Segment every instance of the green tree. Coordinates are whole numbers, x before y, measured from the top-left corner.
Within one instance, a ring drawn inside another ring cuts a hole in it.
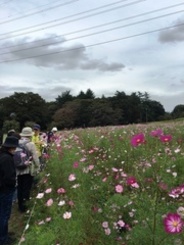
[[[8,119],[9,119],[11,114],[15,112],[16,118],[16,119],[20,124],[20,129],[24,126],[27,121],[33,121],[39,123],[44,129],[46,126],[46,121],[47,109],[45,100],[39,95],[31,92],[25,93],[19,93],[15,92],[14,94],[1,100],[1,104],[3,107],[4,112],[6,121]]]
[[[75,98],[69,93],[72,91],[68,90],[64,92],[62,94],[56,98],[56,104],[58,109],[63,107],[65,103],[73,100]]]
[[[179,118],[184,117],[184,105],[180,104],[176,106],[175,107],[171,113],[172,116],[175,120],[175,118]]]
[[[119,120],[121,116],[120,111],[119,109],[113,109],[110,103],[106,100],[99,99],[95,99],[90,107],[91,119],[89,123],[90,126],[102,126],[113,125],[117,125],[119,124]]]

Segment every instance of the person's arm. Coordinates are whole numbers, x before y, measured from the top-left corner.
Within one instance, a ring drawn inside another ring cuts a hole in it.
[[[40,167],[40,163],[39,158],[38,156],[36,147],[34,143],[33,142],[29,143],[31,144],[30,147],[31,145],[30,150],[32,155],[33,161],[35,165],[35,166],[39,168]]]

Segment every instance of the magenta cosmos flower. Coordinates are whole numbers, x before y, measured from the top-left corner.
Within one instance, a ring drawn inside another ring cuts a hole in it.
[[[145,143],[145,139],[144,134],[141,133],[141,134],[134,135],[131,140],[131,145],[135,147],[144,143]]]
[[[172,140],[172,136],[170,135],[160,135],[160,140],[164,143],[170,142]]]
[[[154,137],[161,137],[159,136],[163,135],[163,131],[160,129],[155,130],[151,131],[150,135]]]
[[[175,234],[177,233],[181,233],[183,226],[183,222],[180,215],[176,213],[169,213],[164,219],[164,227],[166,232],[169,233]]]
[[[130,176],[128,177],[126,182],[128,183],[126,184],[136,188],[139,188],[139,186],[135,177],[134,176]]]

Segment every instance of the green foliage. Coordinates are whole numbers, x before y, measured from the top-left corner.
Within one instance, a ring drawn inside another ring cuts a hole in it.
[[[3,132],[7,133],[9,130],[13,129],[17,132],[19,132],[20,128],[20,125],[18,121],[14,120],[6,120],[5,122],[4,120],[3,127]]]

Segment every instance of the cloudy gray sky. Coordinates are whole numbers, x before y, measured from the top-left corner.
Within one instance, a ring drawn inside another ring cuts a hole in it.
[[[151,99],[159,101],[164,107],[166,111],[171,112],[177,104],[184,104],[184,57],[183,53],[184,43],[184,1],[178,0],[102,0],[96,1],[92,0],[0,0],[0,98],[11,95],[15,92],[31,92],[39,94],[48,101],[54,100],[66,90],[70,90],[72,95],[77,95],[81,90],[85,92],[89,88],[95,93],[96,97],[107,96],[113,96],[116,91],[123,91],[127,94],[134,92],[148,92]]]

